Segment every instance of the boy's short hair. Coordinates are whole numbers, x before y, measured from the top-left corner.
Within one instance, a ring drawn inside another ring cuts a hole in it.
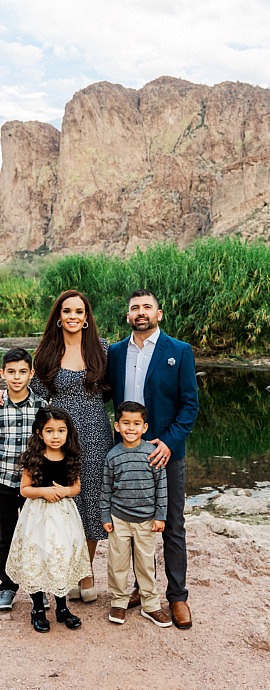
[[[118,406],[116,410],[115,417],[115,421],[118,423],[123,414],[123,412],[139,413],[142,417],[144,422],[146,422],[147,418],[147,410],[145,406],[137,402],[131,401],[125,401],[118,405]]]
[[[32,368],[32,356],[23,348],[15,347],[17,348],[12,348],[10,349],[4,354],[2,362],[2,369],[4,370],[7,364],[13,362],[17,362],[22,360],[26,362],[31,370]]]

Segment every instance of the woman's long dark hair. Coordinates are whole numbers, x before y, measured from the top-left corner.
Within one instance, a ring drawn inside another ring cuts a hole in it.
[[[73,485],[80,475],[81,466],[80,449],[78,434],[71,417],[66,411],[61,408],[50,405],[44,408],[40,408],[37,413],[32,428],[32,433],[28,441],[26,451],[20,455],[20,465],[26,469],[32,480],[32,486],[41,486],[43,479],[44,457],[45,444],[40,435],[45,425],[50,419],[54,419],[64,421],[68,430],[66,442],[63,448],[66,461],[67,477],[67,483],[69,486]]]
[[[89,302],[83,294],[75,290],[68,290],[61,293],[55,302],[51,310],[43,335],[36,352],[34,360],[34,368],[38,377],[51,393],[54,389],[54,379],[61,365],[61,360],[65,352],[65,348],[62,328],[57,326],[63,302],[67,299],[73,297],[79,297],[83,302],[85,306],[86,316],[88,323],[88,328],[82,330],[82,343],[81,347],[82,355],[86,367],[85,380],[84,384],[87,391],[91,391],[102,387],[106,366],[106,355],[99,337],[96,325]]]

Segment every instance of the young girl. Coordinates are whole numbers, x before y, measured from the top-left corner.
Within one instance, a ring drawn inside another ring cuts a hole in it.
[[[43,591],[52,592],[56,600],[56,618],[59,623],[65,622],[67,628],[78,628],[81,624],[81,620],[70,612],[66,605],[66,593],[83,578],[92,575],[91,566],[82,522],[73,498],[80,492],[80,457],[78,435],[71,418],[63,409],[50,405],[39,409],[32,427],[32,434],[28,442],[27,450],[21,456],[23,471],[21,483],[21,494],[27,499],[20,514],[13,538],[6,566],[6,570],[14,582],[19,584],[32,596],[33,604],[31,620],[35,630],[39,632],[47,632],[50,628],[50,624],[45,615],[43,600]]]

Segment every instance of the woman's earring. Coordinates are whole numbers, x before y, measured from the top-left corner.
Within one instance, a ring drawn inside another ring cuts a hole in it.
[[[87,319],[84,323],[83,327],[81,328],[86,329],[87,329],[89,324],[88,323]]]
[[[57,327],[60,328],[62,327],[62,322],[60,318],[57,322]]]

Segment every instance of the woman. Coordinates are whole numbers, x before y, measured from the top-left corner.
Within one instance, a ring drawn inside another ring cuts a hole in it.
[[[113,444],[111,427],[104,405],[102,394],[108,344],[105,340],[99,338],[89,301],[83,294],[75,290],[68,290],[60,294],[52,307],[42,339],[37,349],[34,361],[35,374],[31,386],[35,392],[49,400],[53,405],[61,407],[70,413],[79,434],[82,458],[81,491],[75,500],[83,522],[90,558],[92,565],[98,540],[106,538],[106,534],[101,525],[99,502],[105,456]],[[70,592],[70,598],[81,598],[85,601],[93,601],[98,597],[92,576],[80,580],[78,588]]]

